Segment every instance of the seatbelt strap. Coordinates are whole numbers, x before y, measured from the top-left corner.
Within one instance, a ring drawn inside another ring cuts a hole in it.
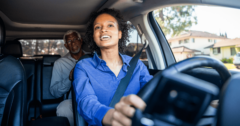
[[[130,68],[128,65],[128,70],[126,76],[123,78],[121,80],[115,93],[113,97],[109,106],[109,107],[113,107],[114,109],[115,104],[119,102],[121,98],[124,94],[127,87],[130,81],[135,68],[139,59],[143,49],[145,48],[146,44],[144,44],[141,50],[131,59],[130,64],[129,62]]]

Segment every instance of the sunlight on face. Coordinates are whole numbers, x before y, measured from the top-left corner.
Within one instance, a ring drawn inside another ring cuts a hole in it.
[[[108,14],[100,14],[95,20],[93,26],[94,32],[93,34],[94,40],[99,48],[102,49],[106,49],[111,48],[118,49],[118,44],[119,38],[120,40],[122,36],[122,32],[118,30],[118,23],[116,19],[112,16]]]

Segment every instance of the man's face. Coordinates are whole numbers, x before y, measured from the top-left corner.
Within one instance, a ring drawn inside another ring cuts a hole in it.
[[[74,31],[72,34],[66,36],[66,43],[63,45],[71,52],[69,53],[75,54],[79,53],[82,45],[82,41],[77,35]]]

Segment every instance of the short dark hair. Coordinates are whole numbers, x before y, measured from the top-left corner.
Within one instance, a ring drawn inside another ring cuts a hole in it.
[[[93,24],[95,20],[99,15],[104,14],[108,14],[112,16],[116,19],[118,24],[118,28],[122,33],[122,37],[119,41],[118,44],[119,52],[123,53],[123,51],[126,46],[126,44],[129,40],[129,35],[131,27],[130,23],[129,23],[125,20],[124,19],[119,10],[105,8],[105,9],[102,10],[98,12],[92,13],[90,18],[86,33],[85,32],[84,40],[89,46],[90,49],[96,51],[98,53],[100,53],[100,49],[96,44],[94,41],[93,37],[94,27],[93,29]]]

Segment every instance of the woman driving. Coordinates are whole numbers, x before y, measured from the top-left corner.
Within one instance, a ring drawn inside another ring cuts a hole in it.
[[[143,110],[146,106],[143,100],[137,96],[132,94],[137,94],[139,91],[152,77],[149,73],[145,65],[139,59],[134,71],[129,84],[121,100],[116,104],[114,108],[108,107],[118,86],[122,78],[126,76],[128,66],[130,61],[132,57],[123,54],[123,50],[126,46],[126,42],[128,42],[130,29],[130,24],[125,21],[121,15],[119,11],[112,9],[104,9],[96,13],[92,14],[89,24],[87,28],[86,36],[85,40],[95,52],[93,57],[84,59],[78,62],[75,67],[74,72],[74,77],[73,86],[76,94],[77,109],[80,115],[87,121],[89,125],[112,125],[116,126],[127,125],[131,125],[131,121],[130,117],[132,117],[135,111],[135,110],[132,106]]]

